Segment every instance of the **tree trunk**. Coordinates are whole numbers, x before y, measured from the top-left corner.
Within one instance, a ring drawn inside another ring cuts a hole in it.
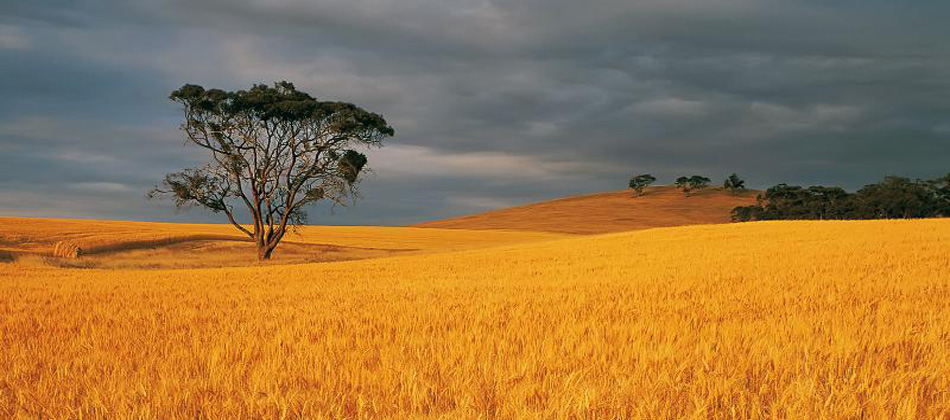
[[[267,244],[258,244],[258,253],[257,251],[258,260],[262,261],[270,259],[275,248],[275,246],[271,246]]]

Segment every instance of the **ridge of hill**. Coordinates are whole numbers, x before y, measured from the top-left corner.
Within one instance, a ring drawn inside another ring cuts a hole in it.
[[[657,186],[648,188],[641,197],[635,197],[630,190],[580,195],[503,209],[427,222],[416,225],[420,227],[483,230],[505,229],[577,234],[596,234],[675,226],[726,223],[730,221],[730,213],[733,207],[752,204],[759,191],[748,190],[733,196],[721,188],[709,188],[686,196],[674,186]]]

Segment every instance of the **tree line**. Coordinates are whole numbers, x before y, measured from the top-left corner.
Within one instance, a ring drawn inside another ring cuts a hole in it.
[[[674,185],[682,191],[685,196],[690,196],[693,192],[707,188],[712,181],[706,177],[698,175],[683,176],[676,179]],[[645,189],[658,179],[650,174],[641,174],[631,178],[628,185],[634,192],[636,196],[642,196]],[[745,181],[740,178],[737,174],[733,173],[723,181],[723,188],[734,195],[745,189]]]
[[[928,180],[913,180],[904,177],[892,176],[885,177],[883,181],[867,185],[852,194],[839,187],[815,186],[805,187],[781,184],[771,187],[757,197],[756,204],[736,207],[732,212],[732,220],[739,222],[761,220],[820,220],[922,218],[950,216],[950,174],[939,178]]]

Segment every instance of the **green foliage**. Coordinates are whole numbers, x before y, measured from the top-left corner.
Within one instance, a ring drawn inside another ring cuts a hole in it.
[[[176,207],[182,208],[197,205],[204,207],[215,213],[227,210],[226,200],[229,193],[216,181],[209,167],[189,169],[178,172],[167,174],[162,183],[167,191],[155,189],[148,193],[148,197],[151,198],[166,191],[174,198]]]
[[[689,196],[694,191],[707,188],[711,181],[709,178],[697,175],[687,177],[683,176],[676,179],[675,185],[683,191],[685,196]]]
[[[706,188],[712,182],[709,178],[701,176],[695,175],[690,177],[689,182],[693,190],[697,190]]]
[[[736,207],[731,214],[734,221],[768,220],[855,219],[883,219],[940,217],[950,216],[950,175],[932,180],[911,180],[907,178],[892,176],[887,177],[881,182],[867,185],[854,193],[850,193],[839,187],[814,186],[806,188],[781,184],[771,187],[758,196],[756,205]]]
[[[729,191],[732,195],[736,195],[740,191],[745,190],[745,181],[739,178],[737,174],[733,173],[727,178],[725,180],[723,184],[723,188]]]
[[[340,176],[345,180],[350,183],[356,182],[358,176],[367,163],[367,157],[363,154],[353,150],[346,150],[340,159],[338,166],[340,172]]]
[[[629,182],[629,188],[633,189],[637,196],[641,196],[645,188],[657,180],[655,177],[649,174],[643,174],[632,177]]]

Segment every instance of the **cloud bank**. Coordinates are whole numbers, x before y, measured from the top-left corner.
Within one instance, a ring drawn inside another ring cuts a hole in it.
[[[932,1],[690,0],[597,1],[535,0],[507,1],[467,0],[227,0],[104,0],[48,1],[11,0],[0,4],[0,201],[2,214],[72,216],[150,220],[217,221],[204,211],[174,212],[168,202],[147,202],[144,194],[164,173],[197,164],[205,157],[195,148],[182,146],[179,110],[166,96],[184,82],[236,90],[254,83],[287,80],[320,98],[350,101],[384,115],[397,130],[389,146],[369,153],[375,172],[363,182],[363,201],[347,209],[313,208],[311,221],[329,224],[402,224],[570,194],[623,188],[631,173],[650,172],[666,182],[680,175],[698,173],[717,179],[736,171],[758,188],[779,182],[840,184],[853,189],[890,173],[930,178],[950,171],[949,77],[950,5]]]

